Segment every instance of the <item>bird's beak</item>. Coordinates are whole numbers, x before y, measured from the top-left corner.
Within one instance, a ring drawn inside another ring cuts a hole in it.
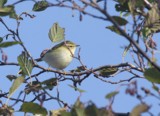
[[[76,47],[79,47],[81,45],[76,45]]]

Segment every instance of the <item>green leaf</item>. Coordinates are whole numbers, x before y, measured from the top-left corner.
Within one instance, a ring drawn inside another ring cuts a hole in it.
[[[144,27],[141,31],[144,38],[145,40],[147,38],[150,33],[151,35],[151,31],[147,26],[145,29]]]
[[[107,77],[110,76],[114,74],[118,71],[118,68],[110,68],[106,67],[108,68],[103,68],[100,70],[99,71],[99,75],[103,77]]]
[[[11,81],[17,79],[17,76],[13,75],[7,75],[6,77]]]
[[[72,110],[71,111],[72,116],[86,116],[85,113],[85,107],[83,103],[81,102],[79,98],[78,98],[74,105]]]
[[[123,60],[126,55],[131,46],[131,44],[130,44],[124,49],[123,53],[122,58],[123,56]]]
[[[3,7],[5,3],[6,5],[7,1],[7,0],[0,0],[0,7]]]
[[[48,6],[48,2],[46,1],[39,1],[35,3],[32,10],[35,11],[41,11],[45,10]]]
[[[76,69],[70,70],[72,73],[76,72],[80,72],[85,71],[86,67],[87,66],[78,66]]]
[[[145,78],[151,82],[156,83],[160,83],[160,72],[155,68],[149,68],[145,70],[144,74]]]
[[[30,83],[26,85],[26,87],[25,91],[28,95],[30,92],[35,92],[46,89],[52,90],[57,84],[57,78],[53,78],[46,80],[42,82],[32,81],[32,86]]]
[[[72,116],[70,112],[62,111],[60,112],[61,116]]]
[[[73,88],[81,93],[86,92],[86,91],[78,88],[71,85],[67,85],[70,86],[72,88]]]
[[[37,92],[41,90],[42,90],[42,86],[41,86],[40,82],[36,81],[32,81],[32,85],[31,83],[28,83],[25,87],[25,92],[26,94],[30,94],[30,92]]]
[[[115,32],[117,34],[122,35],[120,31],[114,26],[107,26],[106,28],[112,31],[113,32]]]
[[[154,85],[152,87],[158,94],[160,89],[158,86]]]
[[[149,106],[145,104],[140,104],[135,107],[133,109],[130,114],[130,116],[141,116],[141,113],[147,112],[149,110]]]
[[[99,108],[99,111],[97,116],[110,116],[110,111],[106,110],[106,108]],[[111,115],[113,115],[112,113]]]
[[[120,92],[114,91],[110,93],[105,96],[106,99],[109,99],[113,97],[119,93]]]
[[[64,30],[65,32],[64,28],[61,28],[58,23],[54,23],[52,27],[50,28],[49,33],[50,34],[48,34],[51,41],[54,42],[59,42],[63,40],[64,40]]]
[[[16,13],[15,9],[14,11],[13,9],[9,16],[10,18],[17,19],[19,18],[20,19]]]
[[[115,6],[116,11],[121,12],[129,12],[128,1],[129,0],[118,0],[118,2]]]
[[[140,10],[144,8],[145,6],[145,4],[143,0],[136,0],[135,7]],[[150,2],[150,1],[149,0],[149,2]]]
[[[0,43],[4,40],[2,39],[4,38],[0,37]]]
[[[24,76],[19,76],[21,77],[17,77],[14,81],[9,91],[9,96],[11,96],[18,88],[24,81]]]
[[[17,44],[21,44],[21,42],[13,41],[7,41],[9,42],[4,42],[0,43],[0,48],[4,48],[12,46]]]
[[[23,73],[26,75],[30,76],[31,73],[33,68],[33,64],[31,60],[29,60],[27,54],[24,52],[22,52],[22,54],[18,56],[18,62],[20,66],[20,68],[21,68]]]
[[[20,109],[20,111],[27,112],[34,114],[40,114],[44,116],[48,115],[47,114],[47,110],[38,104],[37,103],[29,102],[25,102],[27,103],[23,103]]]
[[[52,78],[47,80],[46,80],[41,83],[41,84],[46,85],[42,88],[44,89],[48,89],[52,90],[55,85],[56,87],[57,83],[57,78]]]
[[[0,7],[0,16],[6,16],[10,14],[12,11],[13,13],[14,7],[15,6],[6,6],[4,7]]]
[[[127,13],[123,13],[123,17],[127,17],[132,14],[128,12]]]
[[[90,104],[85,108],[85,114],[88,116],[97,116],[99,114],[98,111],[98,110],[95,104],[91,102],[92,103],[88,103]]]
[[[117,16],[112,16],[112,17],[120,26],[125,25],[129,22],[125,19],[121,17]]]

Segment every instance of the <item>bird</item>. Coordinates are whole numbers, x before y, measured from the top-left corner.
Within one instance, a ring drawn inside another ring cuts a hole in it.
[[[71,62],[74,56],[77,46],[80,46],[78,45],[77,45],[74,43],[68,40],[66,41],[64,41],[52,47],[51,49],[47,49],[43,50],[40,56],[42,60],[46,62],[47,64],[53,68],[60,70],[62,70],[66,68]]]

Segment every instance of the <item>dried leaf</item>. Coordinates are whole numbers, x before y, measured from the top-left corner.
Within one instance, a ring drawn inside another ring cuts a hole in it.
[[[141,116],[141,113],[147,112],[149,110],[149,106],[145,104],[140,104],[135,107],[133,109],[130,114],[130,116]]]

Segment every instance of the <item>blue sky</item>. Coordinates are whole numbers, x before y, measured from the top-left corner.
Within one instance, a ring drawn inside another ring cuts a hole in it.
[[[49,8],[45,11],[36,13],[31,11],[32,7],[32,2],[27,2],[17,5],[16,9],[19,14],[23,11],[27,12],[36,16],[34,19],[26,18],[21,22],[20,27],[20,36],[25,45],[30,52],[30,53],[34,58],[38,58],[43,49],[50,48],[54,45],[49,39],[48,36],[48,32],[53,23],[58,22],[60,26],[65,28],[65,38],[74,42],[80,45],[81,51],[81,58],[83,63],[89,68],[95,68],[104,65],[112,65],[122,63],[122,56],[123,50],[120,46],[128,45],[128,42],[122,37],[118,36],[110,31],[105,29],[106,26],[110,25],[110,23],[100,20],[92,18],[88,16],[83,16],[83,20],[79,22],[79,15],[77,11],[71,11],[70,9],[60,8]],[[114,85],[107,83],[105,83],[97,79],[92,75],[91,75],[81,84],[80,88],[86,91],[86,92],[82,94],[81,99],[83,102],[87,102],[91,100],[99,107],[107,106],[108,102],[105,98],[105,95],[110,92],[115,91],[121,85]],[[120,87],[120,94],[117,95],[113,106],[113,110],[117,112],[130,112],[134,106],[140,103],[136,98],[125,94],[125,87]],[[59,83],[58,88],[60,92],[60,98],[66,102],[73,105],[79,95],[80,94],[67,85],[72,83],[68,81],[67,82]],[[11,82],[4,77],[8,74],[12,74],[16,75],[18,73],[19,67],[9,66],[4,67],[0,67],[0,80],[1,82],[0,89],[7,91],[10,88]],[[17,56],[22,52],[22,48],[19,46],[16,46],[4,49],[3,49],[8,56],[8,62],[17,62]],[[144,86],[151,89],[152,85],[149,82],[143,79],[137,79],[139,87]],[[56,101],[52,101],[44,104],[50,110],[60,108]],[[116,81],[127,78],[131,75],[124,73],[110,79],[108,80]],[[75,59],[72,62],[65,70],[68,71],[75,68],[81,64]],[[37,77],[41,80],[48,79],[51,77],[54,77],[54,73],[46,73]],[[16,24],[15,20],[4,18],[10,28],[15,29]],[[113,10],[113,3],[107,2],[111,4],[108,7],[109,11],[113,16],[115,13]],[[158,102],[149,97],[147,102],[150,104]],[[124,61],[132,62],[132,59],[127,55]],[[158,112],[155,105],[151,110],[155,112],[155,116]],[[0,32],[3,36],[6,31],[0,23],[0,26],[4,30]],[[48,67],[46,63],[42,62],[40,64],[45,67]],[[21,88],[12,96],[16,97],[17,93],[22,89]],[[56,88],[51,92],[54,96]],[[39,71],[38,70],[34,70],[33,74]],[[16,106],[16,110],[18,110],[20,106]],[[13,1],[9,1],[9,3],[13,3]],[[144,114],[146,116],[149,114]],[[72,16],[74,13],[74,17]]]

